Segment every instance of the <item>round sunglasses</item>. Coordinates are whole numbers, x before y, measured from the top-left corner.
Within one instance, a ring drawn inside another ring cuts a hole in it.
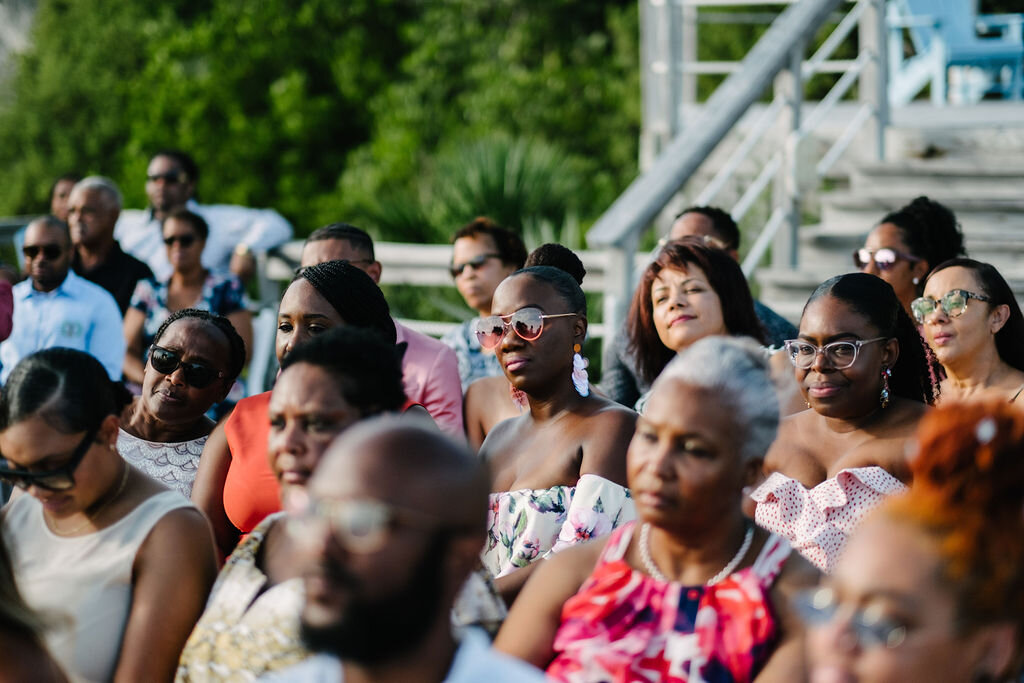
[[[149,350],[149,362],[156,371],[165,375],[170,375],[180,367],[182,370],[185,383],[197,389],[205,388],[217,379],[224,377],[224,373],[201,363],[187,363],[183,361],[180,353],[154,345]]]
[[[574,313],[552,314],[543,314],[540,309],[533,307],[526,307],[507,315],[494,315],[476,320],[474,332],[482,348],[493,349],[497,346],[511,327],[523,341],[533,341],[540,337],[543,331],[545,319],[568,317],[578,315]]]
[[[955,289],[948,292],[937,301],[931,297],[920,297],[911,301],[911,310],[915,319],[919,324],[923,324],[927,317],[940,308],[948,317],[959,317],[966,311],[969,299],[973,299],[984,302],[990,302],[992,298],[961,289]]]
[[[853,251],[853,261],[856,268],[863,270],[873,261],[880,271],[887,271],[894,267],[898,261],[903,260],[912,263],[922,260],[913,255],[890,248],[881,248],[877,250],[869,250],[865,248],[861,248]]]

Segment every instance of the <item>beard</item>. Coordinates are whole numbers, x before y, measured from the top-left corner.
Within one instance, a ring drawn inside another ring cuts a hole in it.
[[[382,597],[371,599],[363,597],[364,583],[339,566],[331,568],[335,579],[354,593],[342,615],[333,624],[311,625],[303,618],[301,624],[302,641],[311,651],[330,653],[342,659],[369,666],[398,659],[420,645],[432,627],[442,607],[442,570],[448,545],[443,533],[439,533],[415,566],[407,584]]]

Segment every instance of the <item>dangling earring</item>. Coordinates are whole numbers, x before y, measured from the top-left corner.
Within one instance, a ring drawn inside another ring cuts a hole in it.
[[[811,405],[808,400],[806,400],[804,401],[807,408],[810,409],[811,407]]]
[[[587,397],[590,393],[587,369],[589,362],[580,354],[581,348],[581,344],[574,344],[573,369],[571,375],[571,379],[576,392],[582,397]]]
[[[521,414],[528,406],[528,399],[526,393],[517,388],[513,384],[509,384],[511,398],[512,402],[518,409]]]
[[[883,409],[889,405],[890,401],[889,379],[892,373],[891,369],[887,367],[883,369],[882,373],[883,385],[880,395],[880,404]]]

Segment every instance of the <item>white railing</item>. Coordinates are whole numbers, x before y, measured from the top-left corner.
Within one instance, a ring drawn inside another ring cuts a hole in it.
[[[610,266],[625,270],[607,273],[608,282],[619,289],[605,291],[605,325],[619,325],[634,279],[632,255],[640,237],[771,83],[774,95],[706,186],[695,190],[696,204],[714,204],[725,187],[737,184],[737,171],[767,145],[766,160],[729,210],[738,221],[770,190],[770,210],[743,262],[744,274],[751,275],[771,248],[774,266],[796,268],[800,201],[809,184],[817,185],[867,125],[876,160],[885,159],[885,130],[888,120],[885,0],[799,0],[784,10],[740,63],[698,62],[696,58],[698,7],[767,3],[734,0],[642,0],[644,114],[641,147],[642,174],[587,233],[590,247],[611,249]],[[828,150],[809,164],[800,144],[824,121],[856,83],[859,87],[860,106]],[[825,73],[841,74],[829,92],[804,116],[803,88],[808,78]],[[711,73],[730,74],[705,103],[696,106],[696,75]],[[806,57],[807,45],[841,6],[845,7],[835,28],[811,57]],[[834,53],[856,30],[860,53],[853,59],[832,59]],[[781,127],[786,133],[769,135]]]

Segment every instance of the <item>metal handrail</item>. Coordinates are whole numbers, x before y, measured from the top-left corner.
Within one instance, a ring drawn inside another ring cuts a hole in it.
[[[846,12],[812,56],[804,58],[806,45],[845,0],[800,0],[783,11],[735,70],[723,63],[672,63],[680,74],[708,73],[718,69],[733,71],[700,108],[686,113],[694,116],[663,149],[646,171],[619,197],[588,233],[588,245],[628,253],[644,231],[757,99],[766,85],[782,73],[787,77],[777,82],[775,98],[757,117],[707,185],[696,192],[696,204],[708,204],[721,193],[783,117],[786,133],[768,153],[756,177],[747,185],[730,211],[737,221],[747,213],[772,184],[775,188],[769,219],[758,234],[743,263],[744,273],[751,275],[774,243],[773,260],[777,265],[796,267],[796,233],[799,223],[801,185],[808,174],[800,170],[800,143],[823,123],[856,82],[860,84],[861,108],[820,160],[814,160],[811,173],[816,182],[833,167],[867,123],[875,121],[876,158],[884,159],[884,130],[888,121],[885,0],[858,0]],[[829,93],[804,116],[801,110],[803,81],[818,73],[838,73],[840,63],[844,69]],[[629,291],[605,291],[605,322],[611,327],[621,320]],[[646,0],[658,7],[673,1],[690,11],[689,19],[696,24],[696,7],[741,4],[730,0]],[[855,59],[836,60],[831,57],[858,26],[860,33],[860,50]],[[609,273],[606,282],[628,287],[633,281],[633,272]],[[619,262],[628,266],[630,260],[622,257]],[[664,60],[650,63],[664,67]]]

